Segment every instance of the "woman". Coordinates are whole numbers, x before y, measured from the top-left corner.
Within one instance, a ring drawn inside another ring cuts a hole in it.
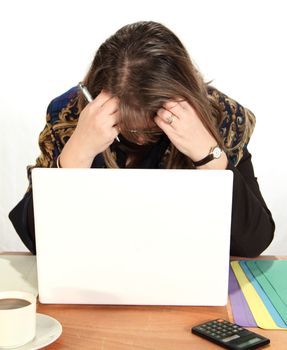
[[[84,82],[94,99],[89,104],[77,86],[51,102],[47,112],[47,123],[40,136],[40,147],[42,152],[36,163],[36,167],[81,167],[178,168],[207,169],[231,169],[234,174],[234,186],[231,237],[231,255],[250,257],[258,256],[272,241],[275,227],[272,216],[265,203],[254,175],[250,154],[247,145],[255,124],[255,118],[251,112],[206,83],[193,65],[187,52],[177,37],[163,25],[153,22],[138,22],[122,28],[103,43],[97,52]],[[12,211],[9,216],[24,244],[35,254],[31,170],[29,166],[28,173],[30,184],[29,189],[21,201]]]

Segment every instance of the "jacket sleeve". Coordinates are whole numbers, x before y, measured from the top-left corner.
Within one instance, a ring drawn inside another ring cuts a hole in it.
[[[233,99],[213,87],[209,87],[208,90],[210,101],[221,111],[221,120],[219,124],[219,129],[229,161],[228,165],[228,169],[232,170],[234,175],[233,200],[231,232],[231,244],[230,251],[231,255],[249,257],[255,257],[261,254],[268,246],[271,242],[274,234],[275,226],[271,213],[267,207],[262,195],[256,178],[254,172],[250,153],[248,151],[247,147],[256,123],[256,119],[253,113]]]
[[[56,159],[60,151],[58,144],[56,141],[55,134],[52,127],[50,110],[52,108],[50,103],[47,111],[45,128],[44,128],[39,137],[39,145],[41,152],[40,156],[38,157],[34,166],[28,166],[27,171],[29,183],[29,186],[27,191],[22,199],[9,214],[9,218],[23,243],[33,254],[36,254],[35,240],[33,207],[32,186],[31,172],[34,167],[56,167]]]
[[[251,155],[245,147],[241,160],[240,160],[236,167],[230,161],[228,165],[228,169],[232,170],[234,175],[233,198],[231,234],[231,241],[230,254],[235,256],[254,257],[258,256],[268,247],[272,240],[274,235],[275,225],[270,211],[267,207],[260,190],[257,180],[255,176],[251,159]]]
[[[41,153],[37,159],[35,165],[27,167],[29,186],[27,191],[23,198],[9,214],[9,217],[17,233],[25,245],[32,253],[36,253],[34,226],[33,203],[31,170],[36,167],[42,167],[49,168],[56,167],[56,159],[61,152],[65,144],[74,131],[76,126],[79,115],[77,95],[78,97],[77,87],[72,87],[68,91],[52,100],[47,109],[46,118],[46,124],[39,137],[39,145]]]

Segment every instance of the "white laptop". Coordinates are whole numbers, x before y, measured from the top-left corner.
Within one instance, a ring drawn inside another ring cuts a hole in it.
[[[233,173],[228,170],[192,170],[106,169],[51,169],[35,168],[32,173],[36,239],[39,300],[44,303],[149,305],[223,305],[227,304]]]

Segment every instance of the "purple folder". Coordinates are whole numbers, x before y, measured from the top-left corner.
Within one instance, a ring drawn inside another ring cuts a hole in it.
[[[248,305],[243,294],[234,274],[230,266],[229,277],[229,297],[231,305],[232,312],[235,323],[243,327],[258,327],[255,321]]]

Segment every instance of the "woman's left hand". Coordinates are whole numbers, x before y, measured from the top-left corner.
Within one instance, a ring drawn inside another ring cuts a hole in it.
[[[168,101],[163,107],[158,110],[157,115],[154,120],[157,125],[164,131],[170,140],[178,150],[196,162],[202,159],[208,155],[211,148],[215,146],[217,142],[213,136],[208,131],[203,124],[194,108],[185,100],[181,100],[179,101]],[[227,164],[227,159],[225,154],[223,151],[223,157],[225,158],[224,167],[225,168]]]

